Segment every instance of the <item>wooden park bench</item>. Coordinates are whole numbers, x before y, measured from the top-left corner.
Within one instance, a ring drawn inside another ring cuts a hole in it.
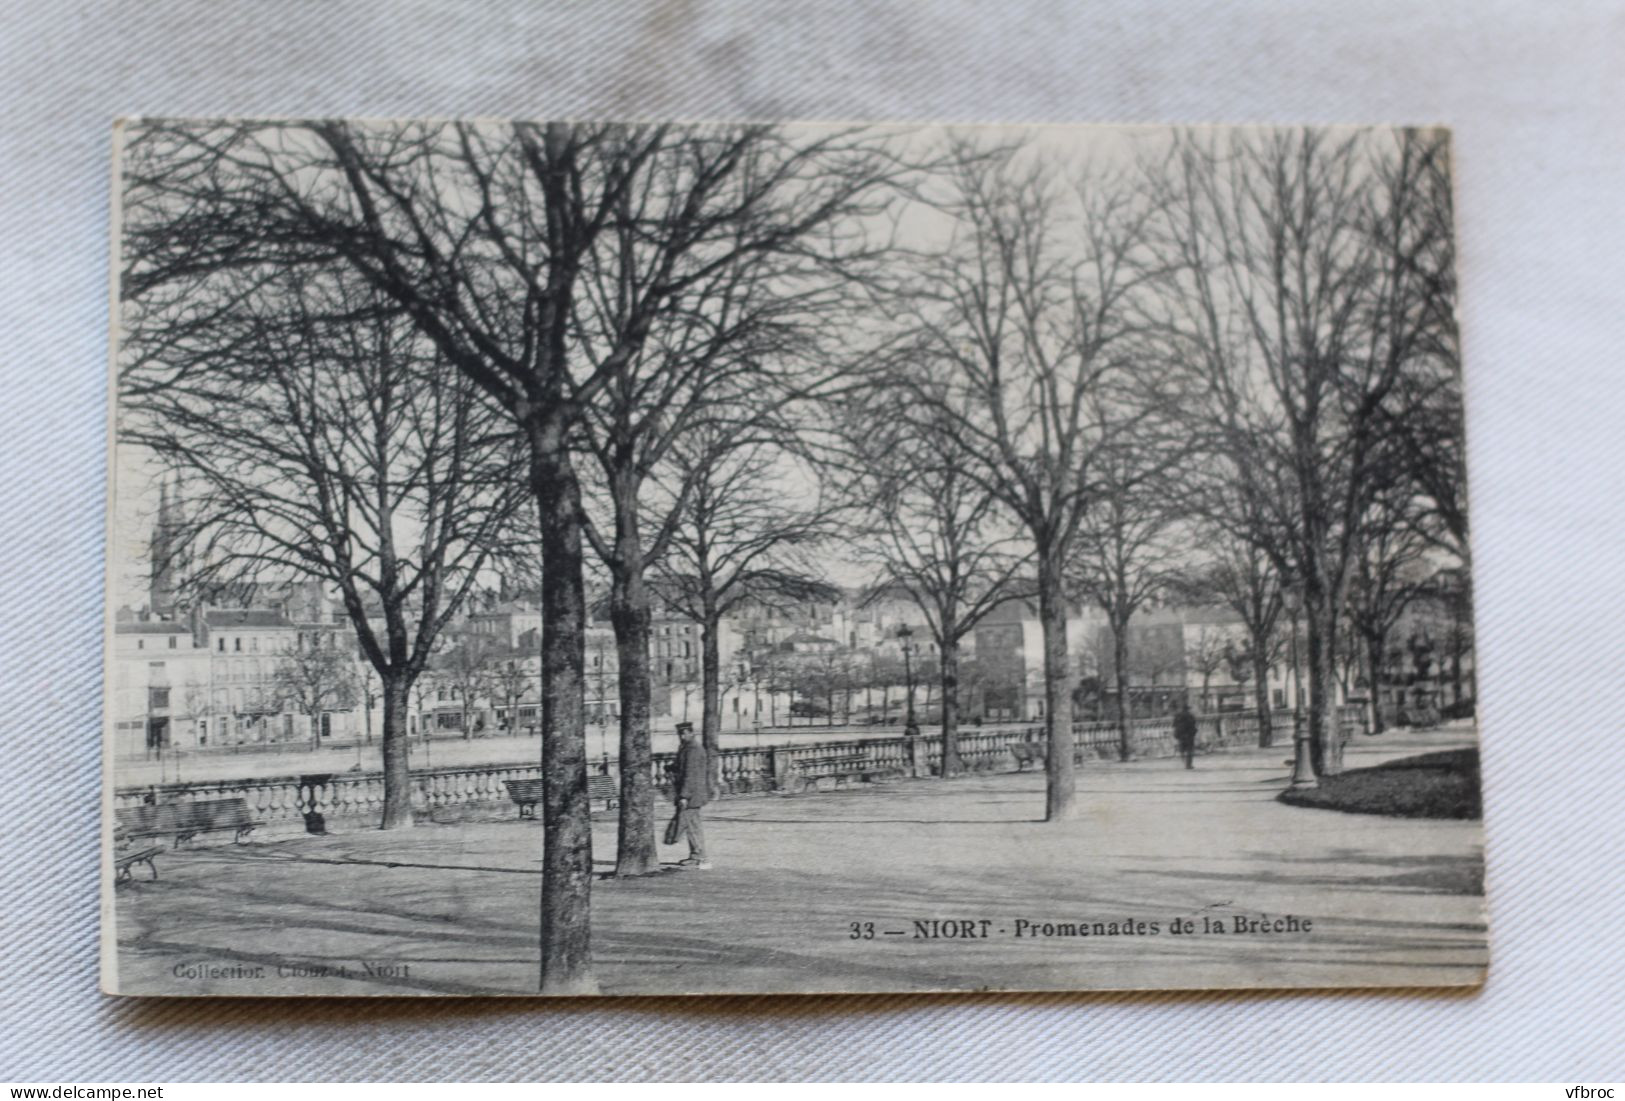
[[[183,803],[158,803],[116,808],[115,814],[117,825],[127,837],[133,839],[149,837],[173,837],[173,848],[179,848],[184,842],[201,833],[229,830],[234,831],[234,842],[241,843],[246,835],[257,827],[249,811],[246,798],[235,797],[223,799]]]
[[[544,794],[544,781],[540,778],[503,781],[510,797],[518,808],[519,818],[535,818],[535,806],[543,801]],[[588,777],[589,808],[594,801],[603,799],[606,809],[611,809],[619,804],[619,787],[616,778],[608,774],[594,773]]]
[[[115,847],[114,859],[115,873],[115,881],[129,879],[134,865],[144,863],[148,866],[153,880],[158,878],[154,858],[162,852],[161,847],[132,848],[131,839],[122,827],[115,827],[114,835]]]
[[[1041,766],[1047,763],[1047,745],[1042,742],[1018,742],[1009,744],[1009,749],[1017,764],[1018,771],[1022,771],[1030,764],[1036,764]]]
[[[812,785],[817,779],[828,777],[837,783],[866,782],[886,774],[889,770],[881,764],[870,760],[860,747],[855,747],[851,750],[813,758],[804,758],[796,761],[795,766],[805,785]]]
[[[153,881],[159,877],[153,859],[163,851],[161,847],[149,847],[140,849],[132,848],[115,853],[116,880],[130,879],[133,865],[145,863],[148,867]]]

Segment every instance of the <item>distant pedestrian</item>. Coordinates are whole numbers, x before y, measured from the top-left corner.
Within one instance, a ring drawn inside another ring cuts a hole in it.
[[[1193,769],[1197,737],[1197,721],[1187,702],[1182,702],[1173,720],[1173,732],[1175,741],[1188,769]]]
[[[679,838],[686,838],[690,851],[689,857],[681,861],[680,865],[708,870],[712,865],[706,855],[701,808],[710,800],[707,752],[696,736],[693,723],[680,721],[676,726],[680,742],[673,775],[673,797],[678,811],[674,825],[677,836],[669,839],[673,844]]]

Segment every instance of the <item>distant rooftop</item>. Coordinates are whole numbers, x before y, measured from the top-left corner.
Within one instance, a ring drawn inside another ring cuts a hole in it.
[[[1237,624],[1242,622],[1242,617],[1233,608],[1222,605],[1209,605],[1205,606],[1189,606],[1172,610],[1187,625],[1202,625],[1206,624],[1221,625]]]
[[[184,624],[171,621],[151,620],[131,620],[116,622],[115,627],[115,634],[172,635],[181,635],[190,634],[190,628]]]
[[[489,608],[471,611],[470,618],[492,617],[519,614],[540,614],[540,606],[528,601],[520,600],[499,603]]]
[[[800,644],[837,645],[836,640],[809,632],[802,631],[795,633],[784,639],[781,644],[786,646]]]
[[[210,627],[269,627],[290,628],[295,625],[279,611],[265,609],[216,609],[205,612],[205,624]]]

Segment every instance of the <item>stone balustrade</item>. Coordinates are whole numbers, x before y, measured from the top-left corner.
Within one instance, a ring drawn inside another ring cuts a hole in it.
[[[251,814],[268,833],[303,831],[319,815],[328,829],[376,823],[381,815],[384,797],[382,772],[355,771],[240,780],[173,783],[117,789],[113,800],[117,808],[148,802],[187,802],[243,797]],[[943,742],[940,734],[923,734],[913,739],[901,736],[837,740],[772,747],[725,748],[719,755],[720,797],[742,796],[778,790],[803,790],[822,778],[859,772],[868,777],[940,774]],[[539,778],[540,764],[517,764],[415,769],[412,774],[411,806],[420,815],[431,819],[510,807],[504,781]],[[1015,767],[1010,744],[1044,740],[1043,725],[1033,723],[995,727],[962,727],[957,741],[965,772],[1002,771]],[[1257,746],[1258,718],[1252,711],[1198,716],[1198,746],[1205,750]],[[1175,756],[1171,716],[1130,722],[1131,751],[1137,757]],[[1116,759],[1120,747],[1116,722],[1078,722],[1074,725],[1078,759]],[[668,790],[675,754],[654,754],[650,768],[656,786]],[[1290,746],[1293,729],[1291,711],[1271,714],[1276,743]],[[1364,709],[1350,706],[1338,716],[1346,732],[1363,729]]]

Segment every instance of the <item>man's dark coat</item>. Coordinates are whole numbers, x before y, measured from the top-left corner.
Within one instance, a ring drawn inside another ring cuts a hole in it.
[[[1183,752],[1195,746],[1197,735],[1197,723],[1194,714],[1187,711],[1181,711],[1174,717],[1173,730],[1176,743]]]
[[[705,748],[696,739],[683,744],[680,748],[676,759],[673,777],[673,800],[687,799],[690,808],[699,808],[710,801],[709,780]]]

